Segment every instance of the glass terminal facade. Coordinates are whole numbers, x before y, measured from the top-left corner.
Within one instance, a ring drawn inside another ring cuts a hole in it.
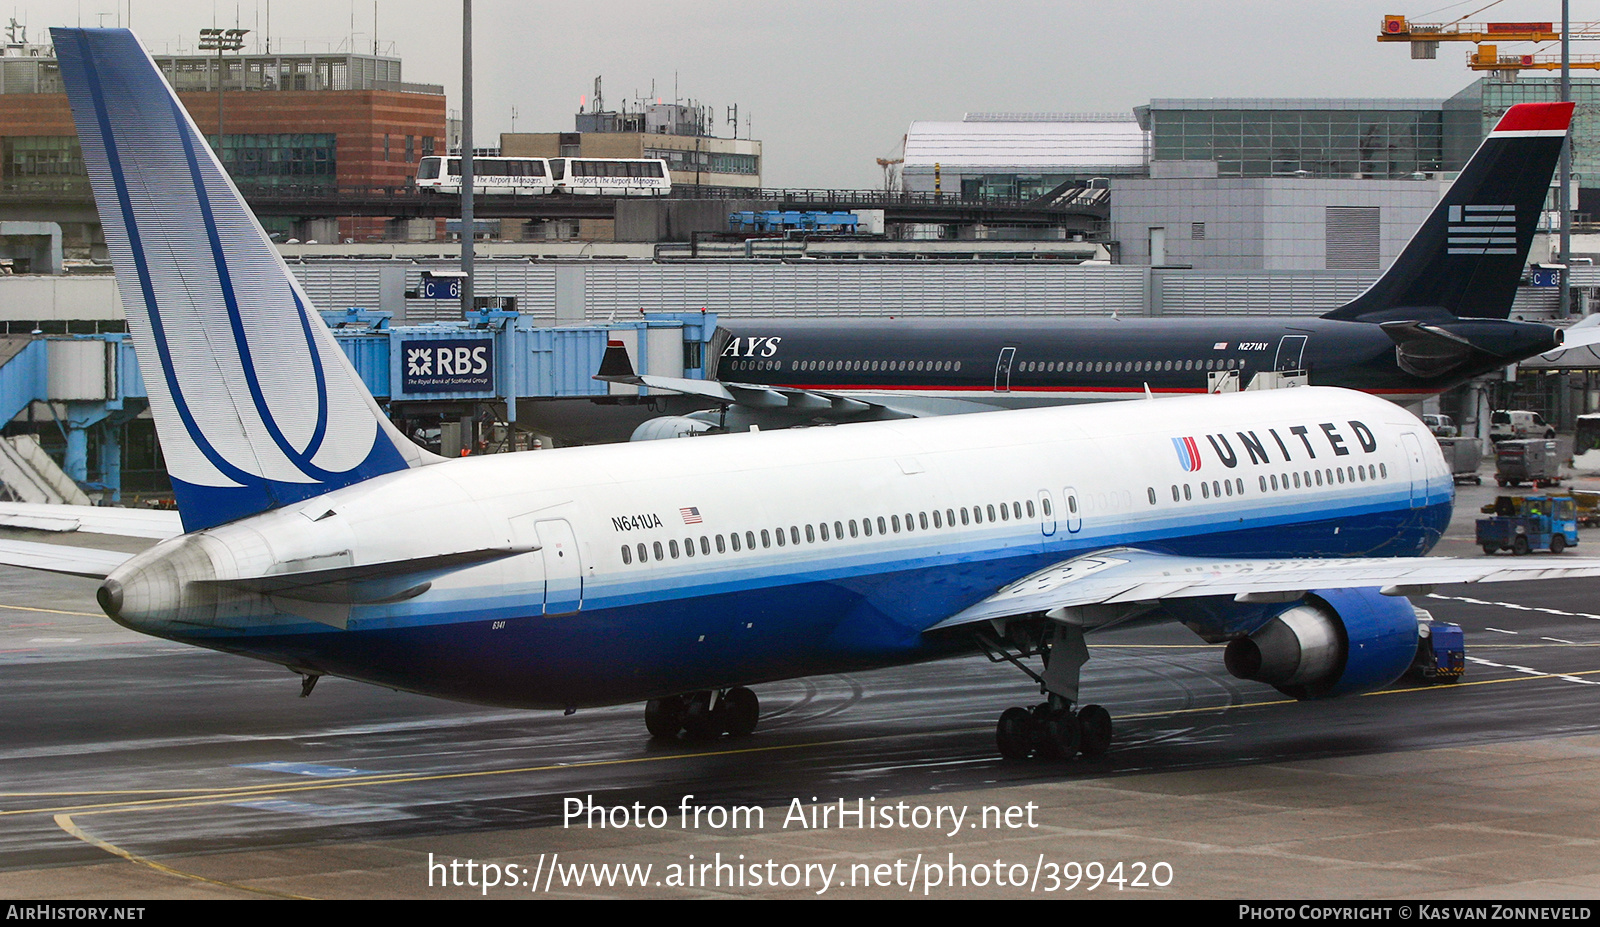
[[[1413,174],[1452,169],[1446,159],[1444,106],[1440,100],[1211,99],[1207,100],[1153,100],[1150,105],[1135,109],[1142,125],[1151,132],[1152,161],[1214,162],[1219,177],[1288,177],[1299,176],[1380,179],[1403,179]]]

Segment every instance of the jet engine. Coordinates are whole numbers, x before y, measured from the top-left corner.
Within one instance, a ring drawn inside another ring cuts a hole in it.
[[[663,416],[647,420],[639,425],[629,439],[634,442],[685,437],[717,430],[717,426],[709,422],[686,416]]]
[[[1234,639],[1227,646],[1224,657],[1228,672],[1239,678],[1266,683],[1297,699],[1324,698],[1376,690],[1392,683],[1408,669],[1416,653],[1419,631],[1415,610],[1405,597],[1381,595],[1376,589],[1317,590],[1282,611],[1248,636]]]

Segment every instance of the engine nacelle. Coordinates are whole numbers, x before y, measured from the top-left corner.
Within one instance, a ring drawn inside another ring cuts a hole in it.
[[[1318,590],[1280,613],[1250,635],[1230,641],[1225,652],[1225,663],[1230,673],[1239,678],[1266,683],[1297,699],[1324,698],[1375,690],[1393,683],[1410,667],[1418,645],[1418,617],[1407,598],[1383,596],[1375,589]]]
[[[663,416],[647,420],[639,425],[631,435],[630,441],[642,441],[668,439],[683,437],[710,432],[717,429],[713,423],[685,416]]]

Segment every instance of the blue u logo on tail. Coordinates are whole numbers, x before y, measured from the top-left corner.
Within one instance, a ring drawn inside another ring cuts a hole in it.
[[[53,37],[121,295],[186,531],[204,528],[308,498],[431,459],[393,428],[366,390],[168,84],[130,31],[55,28]]]

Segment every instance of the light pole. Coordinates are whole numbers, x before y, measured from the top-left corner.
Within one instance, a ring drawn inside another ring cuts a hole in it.
[[[235,29],[206,28],[201,30],[199,48],[203,50],[217,50],[218,66],[218,94],[217,141],[214,150],[219,160],[225,164],[223,152],[224,119],[223,100],[225,77],[223,51],[240,51],[244,43],[244,36],[251,30]]]

